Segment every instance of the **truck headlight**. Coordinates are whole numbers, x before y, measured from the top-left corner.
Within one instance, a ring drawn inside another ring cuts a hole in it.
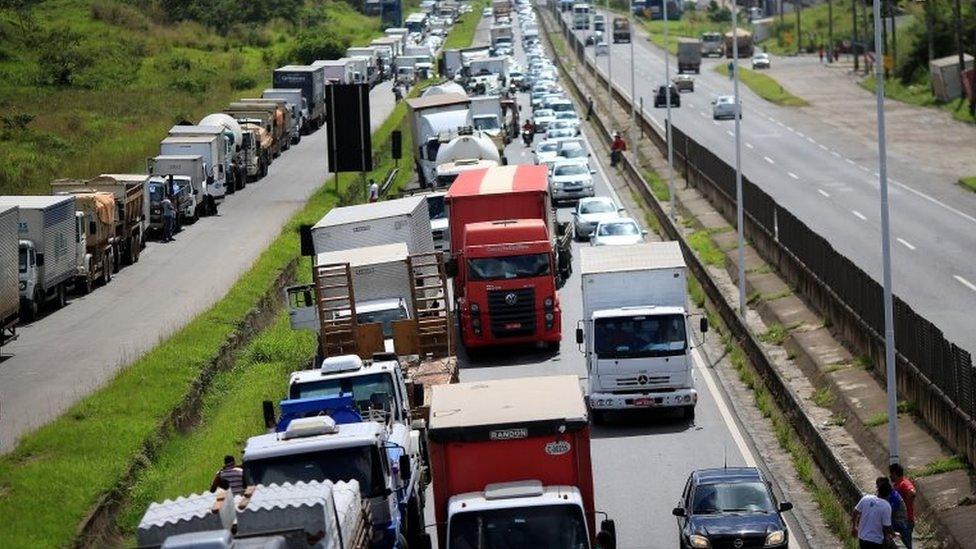
[[[552,322],[552,321],[554,317],[553,313],[549,312],[548,312],[546,313],[545,314],[545,320],[548,322]]]
[[[767,535],[765,542],[765,546],[768,547],[774,546],[782,544],[785,540],[785,530],[778,530],[772,532]]]
[[[470,306],[470,310],[472,314],[479,314],[480,310],[479,306],[475,303],[471,303]]]
[[[26,281],[19,281],[19,289],[22,291],[26,290],[27,286],[27,285]]]
[[[553,298],[551,297],[547,297],[544,301],[544,307],[547,308],[552,308],[554,303]]]
[[[690,547],[700,549],[710,548],[709,540],[704,536],[694,534],[689,537],[689,541]]]

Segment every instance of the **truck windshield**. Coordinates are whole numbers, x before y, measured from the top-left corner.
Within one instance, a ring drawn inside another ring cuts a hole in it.
[[[365,312],[358,312],[356,316],[357,324],[381,323],[384,338],[393,338],[393,331],[392,322],[408,318],[406,310],[399,306],[394,308]]]
[[[504,257],[484,258],[472,259],[468,261],[469,280],[480,281],[539,277],[550,273],[549,254],[537,254],[521,255]]]
[[[601,318],[595,320],[595,329],[594,333],[595,349],[598,358],[630,358],[675,356],[684,354],[687,345],[684,319],[681,314],[666,315]]]
[[[381,495],[385,487],[384,476],[380,453],[376,446],[370,445],[288,455],[244,462],[247,485],[263,484],[262,485],[329,480],[334,481],[342,481],[357,480],[360,486],[361,493],[369,497]]]
[[[19,273],[26,273],[28,265],[28,248],[24,247],[19,247]]]
[[[395,402],[393,381],[390,374],[386,372],[366,375],[333,379],[325,379],[303,383],[292,384],[289,390],[289,399],[336,397],[341,393],[352,394],[354,402],[361,412],[374,407],[374,402],[384,401],[391,403]]]
[[[475,129],[482,130],[494,130],[499,129],[499,125],[498,118],[493,115],[487,115],[485,116],[478,116],[474,117],[473,122]]]
[[[150,203],[157,203],[161,202],[163,198],[164,188],[164,184],[160,183],[149,183],[149,189]]]
[[[498,509],[475,512],[462,512],[450,518],[448,547],[462,549],[585,549],[589,547],[583,515],[579,507],[571,505],[551,505],[546,506]]]
[[[427,196],[427,202],[430,220],[441,219],[446,219],[447,215],[445,207],[445,202],[443,194],[438,196]],[[452,179],[457,177],[455,174]]]

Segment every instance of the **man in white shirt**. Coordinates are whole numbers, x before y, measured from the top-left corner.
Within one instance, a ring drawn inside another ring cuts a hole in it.
[[[371,179],[370,180],[368,188],[369,192],[369,202],[377,202],[379,199],[379,187],[375,180]]]
[[[892,523],[891,518],[892,514],[891,507],[887,500],[891,490],[890,485],[884,484],[879,487],[877,495],[865,494],[857,504],[854,509],[852,520],[852,534],[857,536],[860,549],[883,549],[885,541],[893,537]]]

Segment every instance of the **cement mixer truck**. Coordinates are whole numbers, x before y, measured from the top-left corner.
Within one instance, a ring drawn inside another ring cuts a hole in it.
[[[439,147],[435,161],[436,167],[436,187],[449,187],[461,172],[472,170],[495,167],[501,165],[501,159],[494,141],[482,132],[466,129],[460,131],[458,136],[447,143]]]
[[[223,113],[213,113],[200,120],[198,126],[222,126],[225,130],[225,136],[230,140],[232,149],[232,168],[234,175],[234,182],[235,190],[239,190],[245,187],[248,179],[257,176],[258,172],[257,160],[259,155],[257,142],[253,131],[243,129],[240,123],[232,117]]]

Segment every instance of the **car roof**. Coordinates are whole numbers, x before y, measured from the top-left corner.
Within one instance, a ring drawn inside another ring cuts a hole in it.
[[[762,474],[757,468],[747,467],[731,467],[729,468],[715,468],[698,470],[693,472],[692,476],[697,484],[708,484],[732,481],[760,481],[764,480]]]

